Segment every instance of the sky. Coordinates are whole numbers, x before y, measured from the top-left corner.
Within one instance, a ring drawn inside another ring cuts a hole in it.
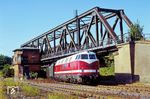
[[[143,32],[147,34],[148,32],[150,35],[150,0],[0,0],[0,54],[6,55],[11,57],[13,54],[13,50],[19,48],[24,43],[41,34],[61,24],[74,17],[74,11],[77,10],[79,14],[84,12],[96,6],[104,8],[115,9],[124,9],[124,10],[126,14],[132,22],[137,22],[137,19],[138,20],[141,26],[145,26]]]

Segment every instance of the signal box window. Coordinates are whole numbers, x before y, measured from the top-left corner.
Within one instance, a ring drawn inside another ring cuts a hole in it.
[[[23,56],[23,63],[28,63],[28,57],[27,56]]]

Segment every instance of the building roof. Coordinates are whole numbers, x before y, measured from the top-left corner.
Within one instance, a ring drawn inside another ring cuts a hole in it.
[[[23,48],[19,48],[12,51],[14,52],[18,51],[31,50],[39,50],[39,48],[29,47],[21,47]]]

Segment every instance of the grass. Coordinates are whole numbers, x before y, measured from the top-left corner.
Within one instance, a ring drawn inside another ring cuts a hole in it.
[[[45,95],[48,96],[48,99],[78,99],[78,97],[70,95],[67,95],[59,93],[42,93],[42,91],[39,89],[30,85],[19,82],[13,80],[13,78],[6,78],[2,81],[0,81],[0,99],[7,99],[6,90],[7,92],[6,88],[7,90],[7,86],[19,86],[19,88],[21,92],[24,96],[29,97],[42,96],[40,95],[41,93],[43,94],[41,95],[45,94],[44,97]]]
[[[49,93],[48,95],[48,99],[78,99],[78,97],[76,96],[66,95],[59,93]]]
[[[6,99],[4,88],[4,84],[2,80],[0,82],[0,99]]]
[[[3,88],[0,88],[0,99],[6,99],[5,92],[4,94]],[[1,87],[1,86],[0,85],[0,87]]]
[[[0,81],[0,99],[5,99],[6,95],[5,97],[6,93],[7,89],[6,91],[8,85],[9,86],[19,86],[19,87],[25,96],[34,96],[32,97],[39,95],[40,95],[40,89],[33,87],[29,85],[18,82],[13,80],[13,78],[6,78],[2,81]]]
[[[113,76],[114,74],[114,66],[110,66],[112,67],[102,67],[99,69],[101,77],[102,76]]]
[[[21,86],[21,83],[16,81],[16,82],[12,79],[14,78],[5,78],[3,82],[4,84],[4,86]]]
[[[40,90],[39,89],[26,84],[23,84],[22,89],[22,90],[25,94],[27,96],[35,96],[40,95]]]

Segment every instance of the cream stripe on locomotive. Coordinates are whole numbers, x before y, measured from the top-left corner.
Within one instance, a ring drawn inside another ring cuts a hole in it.
[[[84,70],[80,69],[81,70],[76,70],[64,71],[54,72],[55,74],[59,74],[72,73],[94,73],[99,71],[97,70],[92,70],[94,69],[89,70],[88,68],[88,70]]]

